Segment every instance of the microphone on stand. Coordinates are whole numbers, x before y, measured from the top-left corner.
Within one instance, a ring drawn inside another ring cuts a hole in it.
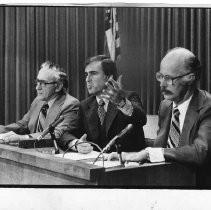
[[[124,129],[117,135],[104,147],[102,151],[105,152],[107,152],[110,148],[111,146],[115,144],[117,140],[122,138],[126,135],[132,130],[133,126],[132,124],[128,124],[125,128],[126,129]]]
[[[62,114],[59,118],[59,119],[56,120],[52,123],[44,130],[43,131],[37,138],[36,137],[37,141],[38,141],[44,138],[50,131],[50,130],[55,128],[58,124],[64,120],[64,116]]]
[[[103,153],[108,151],[109,150],[111,146],[115,144],[117,140],[122,138],[126,135],[132,130],[133,126],[132,124],[128,124],[125,128],[126,129],[124,129],[109,142],[103,149],[99,154],[97,158],[94,160],[93,164],[97,161],[101,154],[103,154]]]

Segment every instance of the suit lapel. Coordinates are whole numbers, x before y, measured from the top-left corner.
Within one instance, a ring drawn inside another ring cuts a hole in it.
[[[92,96],[87,103],[87,105],[84,110],[85,112],[86,117],[89,131],[90,131],[90,136],[91,134],[92,139],[98,139],[100,133],[99,132],[99,119],[97,111],[98,107],[98,104],[96,100],[95,96]]]
[[[181,135],[181,139],[179,145],[179,146],[183,146],[189,144],[190,134],[190,132],[193,126],[196,121],[198,114],[195,110],[191,109],[188,109],[186,114],[184,124]]]
[[[160,133],[159,133],[161,144],[162,146],[166,147],[168,138],[168,136],[170,128],[172,114],[172,110],[173,104],[172,102],[167,104],[165,110],[164,108],[165,112],[165,113],[162,114],[164,118],[163,117],[163,122],[161,126],[163,126],[160,129]]]
[[[106,136],[108,132],[116,116],[117,116],[118,110],[115,105],[110,102],[109,102],[107,111],[106,116]]]
[[[199,110],[203,107],[203,101],[204,101],[203,97],[198,90],[196,90],[190,102],[185,118],[184,124],[181,135],[181,139],[180,144],[179,146],[183,146],[189,144],[190,136],[191,131],[198,117]]]
[[[48,127],[51,123],[55,121],[57,117],[60,113],[61,111],[61,107],[64,103],[65,97],[67,95],[60,95],[62,96],[58,96],[57,98],[50,108],[47,115],[44,126],[44,129]]]
[[[45,102],[43,101],[38,101],[40,102],[36,104],[36,105],[32,110],[31,116],[30,118],[29,129],[32,133],[36,131],[37,122],[39,115],[41,109]]]

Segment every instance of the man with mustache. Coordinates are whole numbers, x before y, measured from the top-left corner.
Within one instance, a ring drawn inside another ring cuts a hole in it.
[[[161,62],[160,67],[160,71],[156,73],[156,78],[160,83],[161,91],[165,99],[161,102],[158,115],[159,119],[159,128],[157,137],[153,148],[149,147],[138,152],[132,153],[123,153],[122,157],[124,161],[140,161],[147,160],[151,162],[175,161],[195,166],[197,167],[197,182],[198,186],[211,186],[211,169],[210,165],[211,159],[211,95],[207,92],[197,88],[197,83],[200,77],[201,70],[199,61],[193,53],[184,48],[177,47],[168,51],[166,55]],[[118,158],[117,153],[112,153],[108,159],[114,159]]]
[[[76,128],[77,122],[77,114],[79,106],[79,101],[75,98],[67,93],[68,83],[66,74],[60,66],[49,61],[47,61],[42,64],[37,76],[36,85],[37,96],[32,103],[29,111],[25,114],[23,118],[17,122],[4,126],[0,125],[0,133],[5,133],[0,135],[4,142],[13,142],[26,139],[33,138],[37,138],[42,132],[45,129],[53,122],[63,115],[64,119],[55,127],[55,135],[58,139],[62,137],[64,133],[68,130],[73,133]],[[45,137],[50,139],[50,133]]]
[[[142,127],[146,122],[146,116],[140,99],[136,92],[122,90],[120,79],[117,83],[117,71],[115,63],[108,57],[104,55],[97,55],[86,60],[85,67],[85,72],[86,84],[89,95],[87,99],[81,101],[79,109],[79,114],[78,133],[75,140],[71,141],[64,141],[64,145],[68,147],[76,150],[80,153],[88,153],[92,151],[92,146],[88,143],[78,144],[85,141],[94,143],[103,148],[107,145],[110,140],[124,129],[129,124],[133,124],[133,129],[127,136],[121,139],[121,146],[123,151],[138,151],[145,147],[143,128]],[[115,152],[115,146],[110,149]]]

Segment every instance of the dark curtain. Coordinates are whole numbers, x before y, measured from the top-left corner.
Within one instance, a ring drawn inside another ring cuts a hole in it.
[[[123,81],[125,87],[137,91],[140,95],[145,108],[148,114],[157,114],[157,113],[161,99],[159,88],[159,84],[155,78],[155,74],[159,69],[160,62],[168,49],[176,47],[184,47],[192,51],[200,59],[202,68],[202,75],[200,84],[200,88],[204,89],[211,92],[211,75],[210,71],[211,55],[211,9],[205,8],[119,8],[118,11],[120,23],[121,53],[121,59],[119,62],[121,72],[124,76]]]
[[[35,79],[41,63],[46,60],[50,60],[61,65],[66,71],[69,77],[69,93],[80,100],[87,96],[84,78],[84,62],[87,57],[103,53],[104,43],[104,12],[105,8],[95,7],[67,7],[27,6],[23,7],[3,6],[0,9],[0,124],[5,124],[13,122],[21,118],[28,109],[32,101],[36,95],[34,84]],[[189,49],[198,56],[201,62],[203,71],[200,86],[201,88],[211,92],[211,87],[210,83],[211,79],[210,69],[211,55],[211,33],[210,29],[211,19],[211,9],[207,8],[131,8],[122,7],[117,9],[119,22],[121,45],[121,56],[118,62],[119,73],[123,75],[124,88],[137,91],[140,95],[145,108],[148,114],[157,114],[158,109],[161,98],[158,81],[157,83],[155,79],[155,72],[159,70],[159,64],[162,58],[168,49],[178,46],[185,47]]]
[[[86,95],[84,79],[84,62],[87,57],[103,53],[104,43],[104,8],[66,7],[0,7],[0,97],[0,123],[3,124],[14,122],[19,119],[25,114],[36,94],[35,89],[34,82],[41,63],[47,60],[50,60],[62,66],[66,71],[69,77],[69,93],[82,100]]]

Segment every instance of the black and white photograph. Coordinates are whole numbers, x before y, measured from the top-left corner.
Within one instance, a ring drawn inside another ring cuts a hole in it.
[[[0,194],[3,200],[2,209],[20,208],[25,209],[92,209],[96,207],[102,209],[207,209],[210,195],[211,181],[211,4],[202,2],[175,1],[107,2],[0,2]]]

